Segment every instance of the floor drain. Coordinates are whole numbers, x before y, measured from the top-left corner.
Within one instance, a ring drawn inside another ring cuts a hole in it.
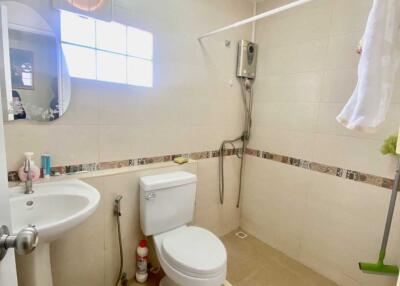
[[[241,231],[238,232],[234,234],[241,239],[243,239],[249,236],[245,233]]]

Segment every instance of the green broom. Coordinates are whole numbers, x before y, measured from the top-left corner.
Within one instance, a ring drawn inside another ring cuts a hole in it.
[[[385,265],[384,262],[387,247],[392,221],[400,180],[400,160],[396,153],[397,136],[393,135],[388,138],[385,142],[380,151],[384,154],[389,154],[396,155],[398,161],[397,163],[396,174],[393,186],[386,222],[381,248],[379,255],[378,262],[376,263],[368,263],[360,262],[359,265],[360,270],[368,273],[377,274],[388,274],[399,275],[399,267],[396,265]]]

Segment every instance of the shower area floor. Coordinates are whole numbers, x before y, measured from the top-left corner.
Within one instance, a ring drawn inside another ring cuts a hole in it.
[[[287,286],[291,285],[302,286],[338,286],[337,284],[324,277],[298,262],[290,258],[281,252],[269,246],[261,241],[250,235],[242,239],[235,235],[236,231],[223,237],[222,240],[226,247],[228,252],[228,281],[235,286]]]
[[[284,254],[270,247],[254,237],[250,235],[242,239],[235,235],[235,231],[221,238],[227,249],[228,255],[228,273],[227,280],[234,286],[294,286],[338,286],[337,284],[324,277],[298,262],[290,258]],[[157,286],[161,277],[150,277],[148,284],[140,284],[134,281],[129,284],[131,286],[145,285],[150,286]]]

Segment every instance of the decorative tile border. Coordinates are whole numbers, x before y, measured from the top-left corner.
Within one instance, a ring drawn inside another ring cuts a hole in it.
[[[173,161],[177,157],[183,157],[194,160],[200,160],[218,157],[221,151],[217,150],[212,150],[210,151],[196,152],[190,153],[159,156],[124,160],[108,162],[104,162],[84,164],[71,165],[65,166],[53,167],[51,171],[52,175],[56,173],[63,175],[71,173],[84,172],[90,172],[102,170],[112,169],[136,166],[141,165],[146,165],[155,163],[168,162]],[[8,182],[19,182],[18,171],[8,171]],[[227,156],[236,155],[240,153],[242,149],[240,147],[235,149],[225,149],[225,155]]]
[[[356,171],[305,160],[273,153],[247,148],[245,153],[248,155],[257,157],[297,167],[304,169],[338,177],[345,179],[364,183],[380,187],[387,189],[391,189],[393,184],[393,180],[386,178]],[[177,157],[183,157],[194,160],[200,160],[218,157],[220,153],[219,149],[210,151],[196,152],[190,153],[178,154],[122,160],[118,161],[93,163],[72,165],[55,167],[52,168],[52,174],[58,173],[61,175],[80,172],[91,172],[95,171],[145,165],[164,162],[171,162]],[[8,182],[19,182],[18,173],[17,171],[8,171]],[[228,156],[237,155],[241,152],[241,148],[235,149],[225,149],[225,155]]]
[[[372,185],[388,189],[391,189],[393,185],[393,180],[386,178],[361,172],[323,164],[306,160],[295,158],[287,156],[271,153],[258,150],[247,148],[246,151],[246,155],[254,156],[265,159],[301,168],[312,171],[343,178],[345,179]]]

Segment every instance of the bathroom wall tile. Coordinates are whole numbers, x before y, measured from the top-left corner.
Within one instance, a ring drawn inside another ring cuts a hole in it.
[[[7,165],[8,170],[18,170],[21,166],[23,162],[24,158],[23,153],[29,151],[35,151],[35,155],[33,158],[35,162],[39,163],[40,154],[43,150],[47,140],[47,136],[50,136],[51,132],[48,128],[44,128],[39,125],[35,125],[28,128],[24,122],[19,122],[15,125],[5,124],[4,126],[5,140],[6,145]],[[31,140],[33,136],[39,137],[35,140]],[[15,140],[16,137],[19,140]],[[28,148],[31,150],[26,150]]]
[[[113,285],[117,277],[120,262],[118,240],[118,234],[113,202],[118,195],[122,195],[121,206],[121,227],[122,243],[124,251],[124,261],[125,266],[124,270],[130,279],[134,276],[135,266],[135,250],[141,237],[139,217],[139,184],[137,174],[131,173],[108,177],[104,180],[105,222],[105,226],[108,231],[105,236],[105,262],[107,271],[105,271],[105,281],[106,285]]]
[[[344,181],[334,177],[324,176],[318,176],[310,174],[313,183],[310,189],[310,195],[308,203],[308,215],[304,225],[304,240],[301,261],[323,273],[328,273],[330,267],[339,268],[343,274],[336,273],[338,280],[345,285],[351,280],[356,280],[351,285],[393,285],[383,279],[376,279],[359,271],[358,262],[365,259],[375,259],[377,246],[379,246],[385,218],[390,193],[383,194],[376,187],[367,185],[357,186],[355,182]],[[314,246],[317,242],[320,248],[317,252]],[[344,240],[351,248],[342,246]],[[369,210],[371,209],[377,210],[372,214]]]
[[[323,69],[326,55],[326,49],[328,45],[328,38],[324,39],[311,41],[296,45],[290,45],[281,47],[282,56],[281,61],[282,68],[285,73],[308,72],[315,71],[319,71]]]
[[[316,103],[275,102],[259,102],[253,106],[253,118],[254,126],[295,131],[312,132],[314,127],[317,114],[318,104]]]
[[[259,45],[258,55],[257,72],[257,76],[265,76],[263,77],[274,75],[279,75],[284,74],[285,68],[282,63],[282,59],[286,56],[285,50],[284,52],[281,47],[268,47],[264,45]]]
[[[169,129],[168,126],[162,125],[149,128],[144,128],[133,130],[133,157],[150,156],[156,156],[168,154],[179,154],[187,152],[202,151],[192,148],[192,144],[191,129],[185,127],[173,130]],[[146,145],[142,143],[146,141]]]
[[[372,6],[372,0],[355,0],[353,1],[340,0],[336,1],[333,1],[333,12],[331,34],[335,35],[342,34],[359,31],[364,29],[368,16],[370,10]]]
[[[27,151],[32,151],[35,153],[34,160],[40,165],[40,157],[42,153],[57,154],[57,156],[53,156],[53,165],[56,166],[80,163],[91,163],[97,161],[98,157],[98,127],[93,125],[81,125],[77,126],[71,125],[66,125],[60,128],[56,125],[30,124],[28,129],[26,123],[18,124],[6,124],[5,127],[7,154],[7,162],[9,170],[17,170],[20,166],[23,160],[23,153]]]
[[[298,258],[300,254],[301,240],[301,235],[302,231],[301,226],[306,214],[303,207],[307,200],[308,194],[308,186],[309,182],[305,179],[304,170],[292,168],[291,167],[253,157],[255,159],[249,159],[246,164],[246,173],[245,188],[243,200],[241,227],[266,242],[273,247],[282,251],[292,257]],[[256,217],[262,217],[262,228],[255,228],[254,221],[257,221]],[[263,171],[261,175],[259,171],[253,174],[254,170],[261,167]],[[246,224],[251,221],[249,230]],[[264,207],[258,207],[261,203]]]
[[[152,32],[154,36],[154,88],[146,88],[78,79],[72,79],[72,88],[73,94],[70,108],[65,116],[51,125],[65,135],[71,133],[69,129],[81,130],[90,125],[97,126],[97,132],[88,132],[84,135],[68,137],[91,141],[94,147],[72,158],[66,158],[64,154],[73,151],[68,142],[58,142],[54,148],[40,148],[48,142],[54,142],[55,138],[47,125],[42,130],[33,123],[9,123],[7,138],[10,170],[19,167],[21,150],[27,149],[25,135],[39,131],[29,138],[31,149],[39,154],[43,152],[51,152],[57,163],[62,166],[76,162],[75,158],[81,157],[85,161],[98,162],[103,158],[112,161],[118,160],[130,150],[139,157],[217,149],[223,134],[235,134],[240,133],[243,120],[240,89],[235,77],[236,61],[236,41],[243,38],[249,39],[252,27],[248,26],[205,40],[200,44],[195,40],[196,36],[216,27],[252,15],[253,4],[245,1],[231,0],[203,3],[192,1],[181,3],[171,0],[150,8],[147,1],[116,3],[115,20]],[[29,3],[47,18],[55,20],[56,16],[48,3]],[[135,136],[132,142],[123,128],[118,126],[126,126]],[[104,139],[113,132],[115,142]],[[231,47],[225,47],[225,39],[231,39]],[[87,146],[83,142],[79,142],[78,146]],[[108,149],[116,144],[119,148]],[[146,130],[143,136],[138,132]],[[205,17],[210,20],[204,22]]]
[[[260,13],[268,11],[290,3],[290,2],[294,2],[291,0],[276,0],[274,1],[261,1],[258,3],[257,4],[257,13]]]
[[[94,81],[88,82],[83,80],[77,79],[71,79],[72,82],[70,104],[68,107],[67,112],[59,119],[52,123],[62,128],[61,125],[95,125],[99,123],[99,111],[100,99],[99,94],[95,91],[95,87],[96,83]],[[73,94],[79,94],[79,96],[73,96]]]
[[[393,177],[393,170],[395,166],[395,161],[393,158],[381,155],[379,151],[383,141],[379,140],[363,139],[352,137],[319,134],[316,137],[315,146],[314,161],[336,166],[342,166],[351,169],[378,175],[385,177]],[[371,162],[375,162],[372,165]]]
[[[134,135],[130,127],[122,125],[106,125],[104,126],[100,126],[99,135],[99,160],[102,162],[121,160],[130,158],[134,158],[133,155],[133,137]]]
[[[392,285],[393,280],[377,279],[361,273],[358,269],[358,261],[364,259],[375,259],[376,249],[379,245],[390,192],[382,193],[381,189],[376,187],[343,180],[334,176],[326,176],[300,169],[295,170],[289,166],[281,165],[250,156],[246,164],[245,190],[243,194],[243,203],[241,221],[241,227],[254,235],[268,244],[299,260],[316,271],[332,278],[342,285]],[[380,211],[371,213],[371,208]],[[351,250],[346,245],[352,245]],[[396,220],[399,217],[397,211]]]
[[[339,102],[345,104],[352,94],[355,88],[357,81],[357,70],[355,66],[350,68],[334,70],[328,70],[324,72],[323,82],[322,86],[321,97],[321,102]]]
[[[310,160],[313,155],[313,146],[315,138],[315,134],[306,133],[299,131],[294,131],[286,130],[278,128],[269,128],[257,127],[252,129],[252,136],[250,140],[249,147],[254,149],[263,150],[268,150],[269,152],[306,159]]]
[[[220,206],[219,187],[219,178],[218,174],[219,162],[219,158],[215,158],[205,161],[198,161],[198,172],[199,182],[197,191],[196,208],[203,209],[212,206]],[[227,205],[235,205],[237,201],[239,180],[240,164],[240,160],[234,156],[224,158],[225,195],[224,202],[224,207]]]
[[[258,73],[255,88],[255,99],[252,137],[249,146],[251,155],[246,157],[246,169],[241,218],[241,227],[258,238],[333,280],[340,285],[359,286],[394,285],[394,279],[362,274],[357,267],[358,260],[374,261],[379,247],[389,196],[386,180],[394,175],[395,161],[380,154],[379,149],[384,138],[397,130],[399,121],[398,98],[396,91],[385,123],[372,135],[347,130],[337,123],[335,118],[352,94],[356,84],[359,56],[355,51],[359,43],[372,1],[337,1],[327,0],[314,2],[284,13],[279,17],[271,17],[257,23],[256,41],[260,44]],[[257,5],[258,13],[293,1],[264,1]],[[396,232],[392,232],[391,247],[396,247],[400,239]],[[397,263],[399,255],[389,250],[391,263]],[[360,181],[353,179],[360,175],[364,178]]]
[[[87,163],[91,163],[97,160],[99,148],[96,138],[98,138],[98,127],[91,125],[82,125],[78,126],[67,126],[61,129],[54,127],[51,133],[53,140],[44,145],[45,152],[51,154],[58,154],[54,156],[53,166],[59,166],[65,164]]]
[[[224,164],[225,190],[224,203],[222,206],[219,199],[218,158],[216,158],[198,162],[198,173],[199,183],[197,187],[196,210],[194,224],[208,229],[216,233],[217,235],[222,236],[239,227],[239,221],[240,209],[236,207],[238,191],[238,179],[240,168],[240,160],[233,156],[225,158]]]
[[[196,209],[195,216],[194,224],[201,227],[205,228],[220,236],[224,235],[239,227],[239,221],[240,209],[238,209],[234,203],[224,206],[209,206],[200,209]]]
[[[322,74],[318,72],[310,72],[306,73],[302,73],[286,75],[278,75],[261,78],[261,77],[255,82],[254,99],[256,105],[258,101],[287,102],[318,102],[321,92],[322,78]]]
[[[326,38],[330,30],[332,10],[332,1],[321,1],[325,3],[310,6],[305,9],[301,7],[287,11],[278,17],[264,20],[267,23],[262,28],[257,30],[257,39],[260,45],[276,46],[295,45],[302,43]]]
[[[328,53],[326,56],[326,69],[330,70],[341,69],[353,68],[358,65],[359,57],[356,52],[360,40],[362,36],[362,32],[360,31],[347,34],[338,36],[331,36],[329,40],[329,44]]]
[[[106,271],[104,247],[105,249],[105,234],[109,231],[105,229],[104,220],[105,203],[104,178],[93,178],[91,179],[85,179],[85,182],[95,187],[99,192],[101,196],[100,204],[95,213],[79,226],[66,233],[59,239],[55,242],[51,244],[51,257],[53,278],[55,285],[64,286],[76,285],[74,286],[96,285],[106,286],[104,279],[104,274]]]

